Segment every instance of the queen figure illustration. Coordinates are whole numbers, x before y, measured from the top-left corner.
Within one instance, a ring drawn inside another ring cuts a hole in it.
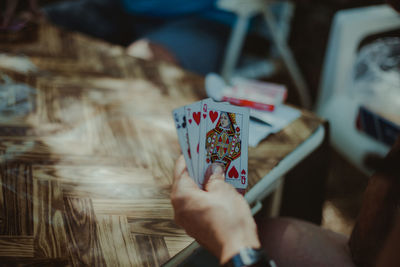
[[[207,163],[212,163],[216,162],[224,164],[226,170],[228,170],[230,164],[234,160],[240,157],[241,151],[240,128],[236,126],[236,118],[234,113],[221,112],[219,119],[215,127],[208,132],[206,136],[206,148],[207,154],[206,159]]]

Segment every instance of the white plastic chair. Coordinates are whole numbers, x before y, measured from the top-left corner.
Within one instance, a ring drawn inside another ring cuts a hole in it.
[[[373,152],[384,155],[388,152],[389,147],[358,131],[355,126],[355,122],[359,107],[361,103],[358,99],[351,95],[352,73],[357,53],[357,49],[361,41],[368,36],[393,30],[400,28],[400,15],[387,5],[381,5],[368,7],[344,10],[337,12],[334,18],[324,64],[316,110],[319,115],[329,120],[331,127],[331,143],[335,149],[361,170],[370,175],[368,170],[363,166],[362,162],[364,155],[368,152]]]

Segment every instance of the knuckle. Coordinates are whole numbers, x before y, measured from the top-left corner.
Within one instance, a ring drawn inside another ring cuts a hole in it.
[[[176,191],[173,191],[171,194],[171,202],[174,207],[174,208],[182,206],[184,206],[187,201],[188,201],[188,197],[187,194]]]

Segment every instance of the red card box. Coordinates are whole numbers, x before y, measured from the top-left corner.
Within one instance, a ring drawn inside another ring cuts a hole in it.
[[[251,108],[268,111],[273,111],[275,107],[281,104],[286,100],[287,94],[287,90],[285,86],[266,82],[262,82],[250,80],[239,79],[235,81],[233,87],[227,87],[223,90],[222,95],[222,101],[227,101],[234,105],[251,107]]]

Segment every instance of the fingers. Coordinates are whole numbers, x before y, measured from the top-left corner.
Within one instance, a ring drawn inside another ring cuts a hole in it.
[[[183,156],[181,155],[178,159],[175,165],[175,166],[172,189],[172,194],[180,193],[185,192],[188,190],[199,190],[199,189],[193,180],[191,179],[187,170],[185,161]]]
[[[183,173],[187,168],[183,155],[180,155],[175,164],[174,175],[174,183],[177,179],[178,181]]]
[[[200,191],[200,190],[196,184],[191,178],[188,173],[184,157],[181,155],[178,159],[175,166],[174,176],[171,194],[171,198],[176,198],[183,195],[193,193],[193,190]],[[227,191],[232,191],[235,193],[237,193],[232,186],[225,182],[224,165],[217,163],[212,163],[208,168],[205,173],[205,183],[204,189],[207,191],[218,191],[222,190]]]
[[[172,189],[170,197],[171,199],[171,203],[174,209],[175,222],[179,225],[183,226],[185,220],[187,219],[185,213],[191,210],[187,207],[194,207],[189,203],[193,203],[194,199],[200,194],[204,192],[199,189],[197,185],[191,178],[187,170],[185,161],[183,156],[181,155],[176,162],[175,166]],[[197,201],[194,202],[197,203]]]
[[[204,176],[204,184],[207,184],[211,177],[212,175],[212,179],[220,179],[224,181],[224,165],[222,164],[216,163],[212,163],[207,169]]]
[[[225,180],[225,172],[224,165],[216,163],[214,163],[210,165],[206,171],[205,178],[205,190],[210,192],[214,191],[235,191],[232,186],[226,183]]]

